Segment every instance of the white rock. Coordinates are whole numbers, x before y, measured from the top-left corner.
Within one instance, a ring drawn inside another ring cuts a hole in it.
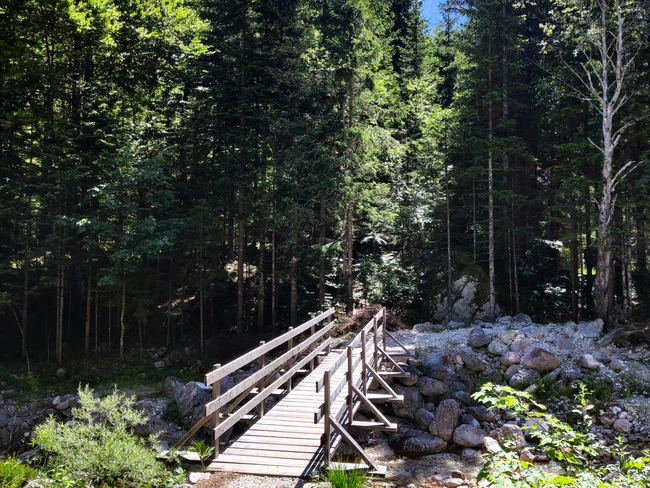
[[[190,472],[188,476],[188,479],[190,483],[195,484],[201,481],[207,480],[210,479],[211,475],[210,473],[196,472]]]

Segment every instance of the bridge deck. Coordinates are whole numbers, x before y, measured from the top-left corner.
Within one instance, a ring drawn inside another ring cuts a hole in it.
[[[323,402],[323,392],[316,393],[315,383],[332,365],[341,352],[339,349],[323,357],[321,364],[317,367],[248,430],[212,462],[206,469],[215,472],[232,472],[250,474],[298,477],[306,477],[322,463],[324,455],[321,439],[324,431],[322,418],[318,424],[314,424],[314,413]],[[345,368],[340,368],[333,378],[333,384],[338,384],[346,373]],[[345,396],[341,395],[333,405],[333,411],[337,411],[344,403]]]

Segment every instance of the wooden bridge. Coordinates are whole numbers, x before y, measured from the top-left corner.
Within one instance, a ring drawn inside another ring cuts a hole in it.
[[[335,309],[331,309],[259,347],[224,365],[217,364],[205,378],[205,385],[212,385],[212,401],[205,406],[205,421],[210,419],[213,427],[215,455],[207,471],[299,477],[306,477],[322,465],[331,465],[334,452],[342,440],[354,449],[364,464],[347,467],[366,468],[379,475],[386,472],[357,443],[348,432],[349,427],[395,431],[396,427],[376,408],[375,403],[404,400],[390,386],[386,378],[406,374],[387,352],[387,340],[393,340],[404,352],[401,356],[410,354],[386,329],[386,310],[382,308],[359,333],[343,348],[333,350],[331,333],[334,326]],[[221,393],[221,381],[227,376],[252,363],[257,365],[257,371],[227,391]],[[237,423],[243,421],[250,423],[249,429],[221,452],[220,438]],[[354,418],[362,403],[374,415],[372,420],[359,421]],[[280,399],[267,413],[263,401],[272,395]],[[373,392],[370,387],[382,388]]]

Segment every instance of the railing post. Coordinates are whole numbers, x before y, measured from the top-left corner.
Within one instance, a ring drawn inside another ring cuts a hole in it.
[[[264,401],[262,400],[257,408],[257,414],[259,420],[264,416]],[[259,371],[263,369],[265,365],[265,354],[262,354],[258,359],[258,363]],[[263,376],[259,381],[257,386],[258,392],[262,392],[265,386],[265,381]],[[260,341],[259,346],[265,345],[265,341]]]
[[[365,330],[361,330],[361,366],[362,390],[365,395],[367,393],[366,382],[366,378],[367,374],[366,369],[366,335]]]
[[[383,315],[382,324],[382,333],[383,347],[384,351],[387,351],[387,338],[386,317],[386,309],[382,308]]]
[[[323,446],[326,463],[330,463],[331,459],[331,448],[330,444],[331,434],[330,415],[331,407],[330,403],[331,399],[330,384],[330,374],[329,370],[324,372],[324,433]]]
[[[347,369],[348,391],[347,397],[348,409],[349,424],[351,425],[353,421],[353,391],[352,387],[353,377],[353,351],[351,346],[348,346],[347,351],[347,359],[348,365]]]
[[[333,318],[333,315],[329,315],[327,319],[327,323],[328,325],[332,322]],[[327,353],[328,355],[331,351],[331,344],[329,344],[326,348]],[[327,333],[326,339],[330,338],[331,336],[331,331]]]
[[[373,337],[374,349],[373,354],[374,362],[373,367],[377,370],[379,369],[378,354],[378,334],[377,319],[376,315],[373,319],[373,329],[374,339]]]
[[[287,392],[291,392],[292,390],[292,378],[288,378],[290,379],[287,381],[286,388]],[[288,351],[291,351],[293,348],[293,337],[288,340]],[[293,357],[291,357],[288,362],[288,368],[286,369],[290,369],[293,365]],[[293,327],[289,327],[288,331],[290,332],[293,331]]]
[[[315,369],[315,359],[312,359],[310,362],[309,370],[312,371]],[[310,331],[312,337],[315,333],[315,324],[311,326]],[[313,343],[309,348],[309,352],[311,352],[314,348],[315,347]]]
[[[214,429],[219,425],[220,421],[220,409],[216,409],[218,410],[212,414],[213,442],[214,451],[213,454],[215,459],[219,454],[219,445],[220,437],[214,435]],[[212,399],[213,401],[219,398],[220,394],[221,379],[212,384]],[[221,367],[221,364],[217,363],[213,367],[215,370]]]

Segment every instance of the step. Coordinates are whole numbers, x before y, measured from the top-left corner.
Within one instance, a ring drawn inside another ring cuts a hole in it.
[[[350,426],[362,429],[379,430],[389,432],[397,432],[397,423],[389,423],[389,425],[385,425],[384,423],[375,421],[353,421]]]
[[[407,378],[411,376],[411,374],[409,373],[404,373],[397,371],[380,371],[379,374],[381,377],[400,378]]]
[[[365,395],[370,401],[379,403],[386,402],[404,402],[404,396],[402,395],[393,396],[389,394],[377,393],[369,393]]]
[[[245,422],[250,424],[255,423],[258,419],[257,415],[252,414],[248,414],[243,416],[240,420],[241,422]],[[227,416],[222,413],[221,412],[220,417],[221,421],[225,420],[230,417],[229,416],[228,414]]]
[[[279,397],[284,396],[287,392],[287,390],[283,388],[281,388],[274,390],[271,394],[272,396]],[[249,393],[255,395],[259,393],[259,389],[257,388],[253,388]]]

